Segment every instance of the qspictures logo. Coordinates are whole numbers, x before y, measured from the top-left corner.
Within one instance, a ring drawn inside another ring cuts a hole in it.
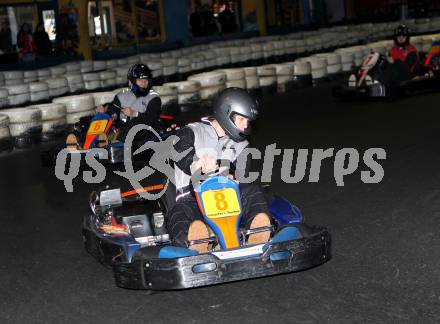
[[[333,166],[333,175],[336,186],[344,186],[344,179],[360,169],[360,180],[367,184],[375,184],[381,182],[384,177],[384,170],[379,161],[386,159],[386,151],[382,148],[370,148],[362,152],[354,148],[344,148],[337,150],[333,148],[321,149],[309,149],[277,148],[276,142],[267,146],[263,152],[255,148],[245,148],[239,155],[235,163],[236,167],[235,178],[241,183],[251,183],[258,180],[264,183],[271,183],[276,158],[281,160],[281,180],[287,183],[298,183],[306,179],[310,183],[319,183],[322,164],[332,161]],[[194,148],[190,148],[180,153],[175,150],[174,146],[180,139],[177,135],[172,135],[163,140],[155,130],[147,125],[138,125],[129,130],[124,147],[124,165],[125,171],[112,171],[117,175],[128,180],[134,189],[138,189],[143,198],[152,200],[157,199],[164,193],[170,181],[174,183],[174,169],[171,162],[178,162],[189,154],[194,154]],[[67,192],[73,192],[73,180],[79,176],[82,155],[73,153],[68,149],[63,149],[58,153],[56,162],[55,173],[56,177],[63,182]],[[107,173],[106,167],[96,159],[104,160],[108,159],[108,151],[103,148],[93,148],[85,153],[85,162],[94,171],[82,171],[82,178],[87,183],[93,184],[104,183]],[[166,180],[166,184],[160,192],[154,194],[143,191],[140,182],[146,179],[158,171],[163,174]],[[132,147],[134,139],[137,133],[145,130],[151,131],[158,140],[147,142],[133,152]],[[134,170],[132,158],[148,149],[152,150],[151,157],[144,167],[138,171]],[[223,150],[220,156],[213,148],[200,149],[204,156],[223,161],[231,155],[230,149]],[[262,172],[253,171],[245,175],[243,171],[249,158],[253,160],[262,160]],[[191,178],[194,189],[203,178],[199,169]],[[70,162],[66,171],[69,156]],[[220,169],[226,167],[221,165]]]

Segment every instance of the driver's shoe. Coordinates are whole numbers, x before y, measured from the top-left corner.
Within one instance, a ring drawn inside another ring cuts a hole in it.
[[[271,229],[267,229],[269,230],[257,233],[250,234],[247,240],[247,245],[261,244],[269,241],[271,233]],[[251,222],[250,229],[254,229],[266,227],[270,227],[271,225],[270,219],[268,215],[265,213],[258,213]]]
[[[79,145],[77,137],[72,133],[71,133],[67,136],[66,141],[66,147],[71,150],[76,150],[80,149],[80,145]]]
[[[202,240],[209,239],[209,231],[207,225],[203,222],[199,220],[194,220],[190,225],[188,232],[188,242],[190,243],[189,247],[190,249],[198,251],[200,253],[204,253],[208,252],[208,246],[209,242],[208,241],[206,242],[191,244],[192,241]]]

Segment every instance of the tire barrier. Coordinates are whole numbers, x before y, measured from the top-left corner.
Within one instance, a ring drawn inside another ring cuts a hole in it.
[[[217,71],[224,72],[226,75],[226,79],[225,86],[228,87],[236,87],[246,89],[246,85],[245,72],[243,68],[234,68],[230,69],[222,69]]]
[[[62,66],[58,66],[50,67],[49,69],[52,77],[56,77],[63,76],[66,74],[66,69],[65,67],[61,65]]]
[[[192,80],[177,82],[169,83],[165,83],[164,86],[168,86],[177,90],[177,101],[178,105],[183,112],[190,110],[194,107],[199,105],[201,100],[201,85],[198,81]]]
[[[160,95],[162,103],[162,111],[166,114],[169,112],[174,113],[178,108],[178,90],[176,86],[173,86],[169,84],[165,84],[161,86],[156,86],[152,88]]]
[[[91,93],[89,94],[93,97],[94,103],[94,107],[95,107],[106,104],[112,102],[114,98],[116,95],[114,92],[110,91],[106,92],[101,92]]]
[[[30,101],[30,94],[29,85],[27,84],[20,84],[16,85],[7,85],[3,87],[8,91],[8,104],[12,107],[22,105]]]
[[[92,72],[93,70],[93,62],[91,61],[80,61],[80,69],[81,73],[85,73]]]
[[[68,126],[71,125],[73,125],[78,122],[83,117],[91,116],[94,115],[95,111],[94,109],[89,109],[91,110],[82,111],[74,113],[68,113],[66,116],[66,122]]]
[[[70,93],[74,93],[83,91],[85,88],[84,82],[82,74],[68,74],[67,73],[66,78],[68,84],[69,90]]]
[[[163,82],[167,82],[176,81],[177,79],[177,75],[178,71],[177,60],[174,58],[170,57],[168,58],[161,58],[161,60],[163,68],[162,67]]]
[[[103,89],[112,89],[118,85],[116,79],[117,74],[115,71],[109,70],[104,71],[98,72],[98,74],[100,82],[100,88]]]
[[[101,82],[100,78],[99,73],[91,72],[89,73],[87,73],[83,74],[84,86],[86,90],[95,90],[100,88],[101,86]]]
[[[311,65],[309,62],[305,61],[296,60],[293,65],[294,72],[293,73],[294,77],[293,78],[293,82],[296,88],[303,88],[311,86],[313,84],[312,77],[312,70]]]
[[[7,89],[1,88],[0,89],[0,108],[2,108],[6,107],[10,105],[9,102],[9,93]]]
[[[321,53],[314,55],[316,56],[325,59],[327,63],[327,73],[330,78],[339,76],[342,72],[341,55],[337,53]]]
[[[53,99],[53,103],[63,103],[66,109],[65,123],[70,124],[77,122],[80,117],[93,114],[95,105],[111,98],[117,92],[127,88],[112,89],[127,85],[126,71],[133,64],[145,61],[152,70],[154,87],[162,97],[163,106],[187,105],[201,100],[200,105],[209,101],[220,91],[226,87],[235,86],[245,88],[251,92],[260,92],[287,91],[292,87],[307,87],[325,80],[351,71],[362,64],[365,57],[371,50],[386,54],[394,43],[390,40],[382,40],[392,37],[394,29],[400,22],[374,23],[326,28],[315,31],[307,31],[278,36],[255,37],[243,40],[227,40],[159,53],[145,53],[124,58],[101,61],[85,61],[71,62],[43,69],[24,71],[5,71],[0,73],[0,108],[12,108],[28,103],[41,103],[68,93],[73,95]],[[430,18],[411,19],[404,21],[414,33],[426,33],[430,31],[440,31],[440,17]],[[427,35],[413,36],[412,41],[420,52],[427,52],[434,41],[440,40],[440,34],[432,33]],[[47,120],[43,119],[39,122],[44,134],[64,124],[63,117]],[[11,122],[12,138],[24,130],[31,129],[35,121],[23,123]],[[366,38],[373,41],[363,45],[357,45]],[[106,92],[96,92],[101,89],[111,90]],[[92,94],[81,94],[88,91]]]
[[[38,77],[38,81],[43,82],[44,82],[48,79],[51,78],[51,73],[49,69],[39,69],[38,71],[37,69]]]
[[[63,77],[59,77],[55,78],[50,78],[45,81],[47,83],[49,90],[49,95],[52,99],[53,98],[59,97],[69,92],[69,89],[67,79]]]
[[[276,69],[274,65],[265,65],[261,66],[257,66],[257,73],[258,74],[260,87],[263,94],[272,93],[277,91],[277,86]]]
[[[22,71],[5,71],[3,72],[4,78],[4,82],[5,86],[10,86],[19,85],[23,83],[24,83],[24,72]]]
[[[64,104],[66,108],[66,119],[67,125],[72,125],[79,121],[81,117],[93,115],[95,111],[95,105],[93,96],[88,94],[81,95],[71,96],[66,97],[56,98],[51,102],[56,103]]]
[[[33,102],[47,101],[50,99],[49,88],[48,84],[45,82],[31,82],[33,83],[29,83],[30,95],[30,101]]]
[[[30,70],[28,71],[24,71],[24,78],[23,82],[26,83],[37,82],[38,80],[38,72],[35,70]]]
[[[216,96],[218,92],[226,88],[226,84],[227,78],[225,71],[213,71],[211,72],[207,72],[193,75],[188,78],[188,80],[195,81],[199,82],[201,87],[200,90],[200,97],[202,101],[208,101],[212,100],[212,98]]]
[[[9,123],[10,123],[8,115],[0,113],[0,152],[9,151],[13,148],[12,140],[9,128]]]
[[[57,137],[65,135],[67,125],[67,121],[66,116],[67,114],[65,105],[60,103],[51,103],[47,104],[44,104],[29,106],[29,108],[35,108],[41,110],[42,132],[42,141],[48,141],[57,138]]]
[[[293,88],[293,74],[294,68],[292,63],[285,63],[281,64],[272,64],[275,68],[276,79],[277,87],[277,92],[282,93],[288,91]]]
[[[42,115],[41,111],[37,108],[31,107],[24,107],[22,108],[15,108],[2,110],[2,114],[6,114],[9,118],[9,131],[15,147],[19,148],[23,148],[31,146],[33,144],[37,143],[41,140],[42,124]]]

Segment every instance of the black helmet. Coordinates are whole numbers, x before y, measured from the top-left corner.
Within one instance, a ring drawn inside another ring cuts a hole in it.
[[[251,120],[255,120],[258,114],[258,102],[253,98],[250,95],[246,90],[239,88],[232,87],[224,90],[220,93],[215,102],[213,112],[215,118],[228,136],[233,140],[237,142],[245,140],[248,135],[250,135],[251,130],[249,125],[243,132],[234,124],[233,115],[238,114]]]
[[[396,45],[401,46],[405,46],[409,44],[410,38],[410,33],[408,27],[405,25],[400,25],[395,29],[394,34],[394,41]],[[398,41],[398,37],[400,36],[404,36],[405,37],[405,41],[402,43]]]
[[[129,68],[127,75],[127,80],[131,82],[130,88],[133,93],[137,96],[144,96],[148,94],[152,86],[152,73],[150,69],[147,65],[143,64],[135,64]],[[142,88],[137,85],[136,82],[137,79],[145,79],[149,80],[147,88]]]

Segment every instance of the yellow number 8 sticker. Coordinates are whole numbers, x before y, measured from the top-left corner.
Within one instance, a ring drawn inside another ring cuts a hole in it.
[[[206,217],[211,218],[219,218],[233,216],[238,215],[241,211],[238,199],[235,190],[231,188],[224,188],[226,189],[206,191],[202,193],[202,200],[204,205]]]

